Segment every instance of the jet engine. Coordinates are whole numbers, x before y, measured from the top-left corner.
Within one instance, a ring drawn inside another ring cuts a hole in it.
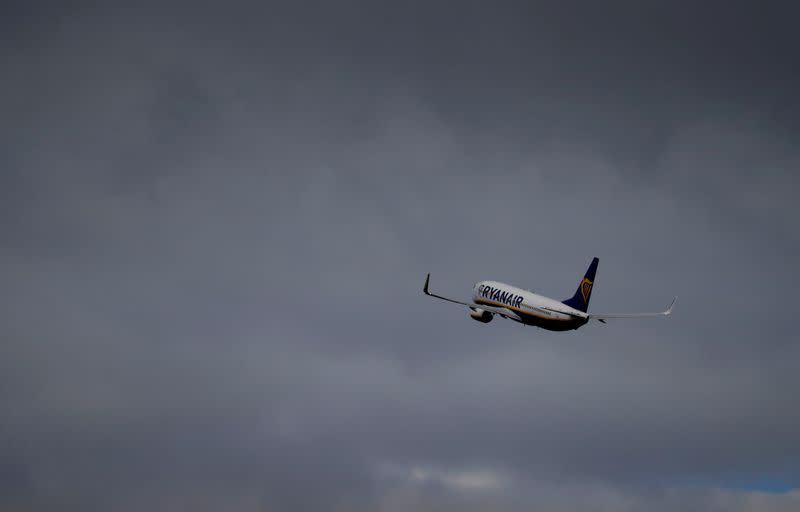
[[[484,323],[490,322],[493,318],[494,314],[488,311],[483,310],[478,308],[470,308],[470,317],[477,321]]]

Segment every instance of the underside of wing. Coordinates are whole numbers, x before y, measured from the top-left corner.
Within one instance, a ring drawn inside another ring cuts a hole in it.
[[[515,312],[507,308],[502,308],[496,307],[477,304],[473,304],[468,306],[473,309],[479,309],[483,310],[508,318],[518,321],[522,321],[522,318]]]

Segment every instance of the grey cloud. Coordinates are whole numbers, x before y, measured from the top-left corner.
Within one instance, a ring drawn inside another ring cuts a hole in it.
[[[0,270],[4,291],[0,375],[5,453],[0,468],[0,503],[21,508],[173,508],[183,506],[238,509],[430,509],[787,510],[796,506],[797,494],[717,489],[735,482],[775,479],[796,487],[799,417],[794,411],[798,349],[790,315],[796,249],[794,90],[784,13],[703,7],[690,17],[666,4],[647,10],[623,2],[575,17],[560,7],[468,4],[457,13],[441,4],[366,6],[348,2],[312,10],[285,6],[186,11],[178,2],[157,15],[148,8],[34,12],[18,6],[3,57],[7,72],[3,84]],[[568,296],[593,255],[601,257],[592,310],[659,309],[677,293],[676,315],[667,320],[616,322],[558,335],[499,321],[479,326],[458,309],[426,300],[419,291],[426,271],[435,289],[465,297],[477,279],[492,278],[519,284],[553,297]]]

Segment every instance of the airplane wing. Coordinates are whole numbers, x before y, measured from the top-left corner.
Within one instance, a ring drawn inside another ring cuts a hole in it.
[[[663,316],[667,316],[671,314],[674,305],[676,301],[677,297],[674,297],[670,305],[665,311],[650,313],[637,313],[605,314],[589,314],[588,319],[595,319],[605,323],[603,320],[613,318],[636,318],[640,317]]]
[[[520,316],[512,310],[505,308],[484,305],[461,301],[449,298],[432,293],[429,290],[429,284],[430,274],[427,274],[423,290],[426,295],[442,300],[461,305],[474,309],[480,309],[509,318],[519,321],[522,320]]]
[[[501,308],[497,307],[478,304],[473,304],[468,306],[471,308],[475,308],[484,310],[496,314],[500,315],[504,317],[513,319],[521,322],[522,318],[518,314],[511,310],[507,308]]]

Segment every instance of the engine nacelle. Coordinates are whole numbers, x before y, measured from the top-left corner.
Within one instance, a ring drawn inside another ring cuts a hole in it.
[[[484,323],[488,323],[493,319],[494,315],[493,313],[477,308],[470,308],[470,317],[477,321]]]

